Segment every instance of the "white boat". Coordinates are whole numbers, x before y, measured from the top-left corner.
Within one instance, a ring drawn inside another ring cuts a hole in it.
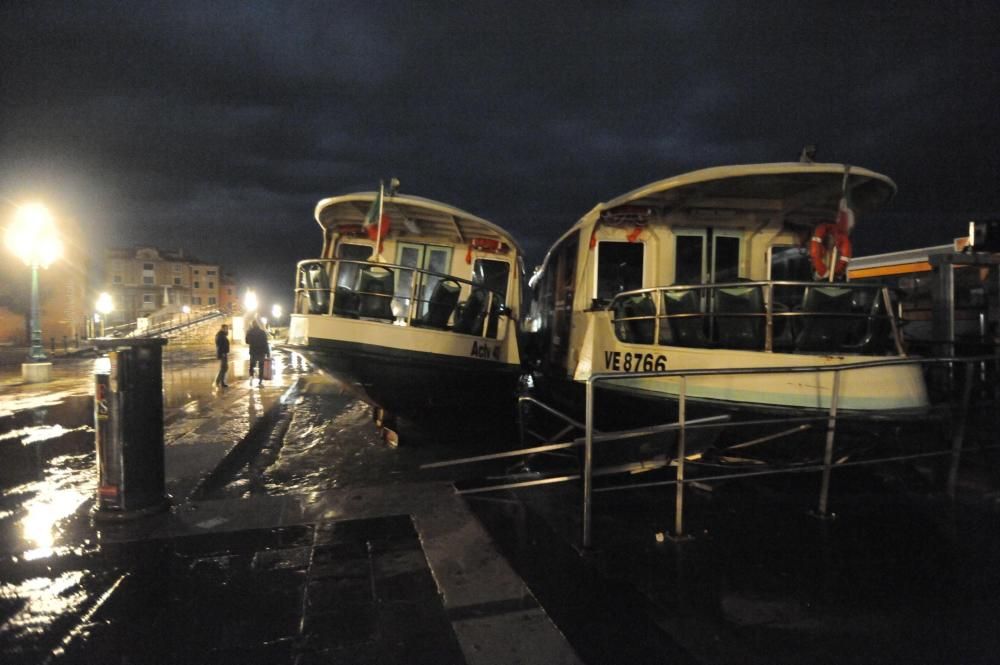
[[[652,183],[597,206],[557,240],[532,278],[534,301],[525,322],[529,360],[541,395],[579,415],[583,384],[595,373],[621,373],[624,379],[601,384],[618,397],[613,408],[597,406],[626,420],[649,404],[678,399],[679,377],[627,378],[630,373],[669,370],[841,366],[905,356],[895,323],[889,290],[878,285],[816,279],[813,271],[842,273],[851,249],[845,225],[891,198],[897,187],[888,177],[862,168],[816,163],[777,163],[709,168]],[[828,409],[830,405],[834,373],[726,374],[687,377],[685,394],[689,404],[752,410]],[[919,365],[893,365],[841,372],[838,410],[870,414],[908,413],[928,407],[927,394]],[[829,234],[842,256],[828,255],[823,240]],[[841,226],[831,224],[841,214]]]
[[[521,304],[523,265],[519,246],[507,232],[491,222],[454,207],[415,196],[380,191],[357,193],[325,199],[317,204],[314,216],[322,231],[323,245],[318,258],[301,261],[297,267],[295,309],[290,321],[289,348],[308,357],[317,367],[357,386],[368,401],[391,417],[403,416],[419,424],[448,426],[460,421],[487,421],[496,413],[513,414],[521,365],[516,323]]]

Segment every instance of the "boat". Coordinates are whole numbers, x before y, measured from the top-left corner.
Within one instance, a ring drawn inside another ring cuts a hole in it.
[[[892,291],[881,284],[843,282],[851,251],[849,232],[856,219],[886,203],[897,191],[892,179],[867,169],[839,164],[793,162],[712,167],[654,182],[594,207],[555,242],[529,282],[534,300],[524,320],[526,354],[537,394],[551,405],[581,418],[585,383],[595,374],[621,374],[600,384],[595,422],[606,427],[661,422],[671,413],[663,404],[678,404],[682,381],[678,376],[629,376],[670,370],[723,371],[736,368],[847,367],[865,362],[907,358],[896,324]],[[683,379],[688,414],[798,414],[829,410],[835,371],[799,373],[696,374]],[[922,412],[929,406],[920,366],[885,363],[881,366],[839,373],[838,408],[841,413],[902,416]]]
[[[523,262],[517,242],[498,225],[452,206],[417,196],[398,194],[395,180],[389,188],[325,198],[316,205],[315,218],[323,234],[320,256],[297,263],[294,313],[290,317],[288,348],[308,358],[316,367],[354,386],[364,400],[374,407],[378,422],[389,426],[398,416],[429,429],[474,420],[487,423],[493,413],[513,413],[521,364],[517,323],[521,305]]]

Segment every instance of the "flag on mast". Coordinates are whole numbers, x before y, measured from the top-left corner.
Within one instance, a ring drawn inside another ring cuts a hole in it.
[[[367,233],[370,239],[376,242],[378,249],[376,253],[381,252],[382,239],[383,235],[388,233],[389,229],[389,220],[383,209],[384,189],[384,183],[380,181],[378,192],[364,219],[363,228]]]

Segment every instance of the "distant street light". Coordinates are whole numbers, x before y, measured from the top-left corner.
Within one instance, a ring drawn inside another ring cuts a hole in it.
[[[271,310],[272,316],[277,323],[283,313],[282,308],[280,304],[274,304]]]
[[[43,204],[31,203],[19,207],[5,235],[5,242],[8,248],[32,269],[31,311],[30,316],[31,344],[28,359],[35,362],[45,361],[46,357],[42,343],[40,326],[38,294],[38,269],[47,267],[62,254],[62,244],[57,234],[51,214]]]
[[[107,317],[114,309],[112,298],[110,294],[106,292],[101,292],[98,297],[95,308],[101,317],[100,320],[101,326],[100,335],[102,338],[105,334],[105,326]]]
[[[255,291],[248,289],[245,294],[244,299],[244,306],[247,312],[255,312],[258,307],[258,300]]]

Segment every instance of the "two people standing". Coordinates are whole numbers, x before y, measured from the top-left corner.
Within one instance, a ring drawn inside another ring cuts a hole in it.
[[[256,319],[251,322],[249,331],[246,336],[246,342],[249,347],[250,359],[250,382],[252,386],[256,365],[258,372],[258,385],[261,385],[265,377],[264,370],[265,359],[270,358],[270,350],[266,332],[260,327]]]
[[[259,386],[264,379],[264,369],[265,359],[270,359],[270,349],[266,332],[260,328],[259,323],[255,320],[250,323],[250,328],[246,336],[246,342],[249,347],[250,357],[250,382],[252,386],[256,366]],[[216,352],[219,363],[219,369],[214,382],[215,386],[224,388],[230,386],[226,381],[228,370],[228,357],[230,350],[230,344],[228,336],[229,326],[223,323],[215,337]]]

